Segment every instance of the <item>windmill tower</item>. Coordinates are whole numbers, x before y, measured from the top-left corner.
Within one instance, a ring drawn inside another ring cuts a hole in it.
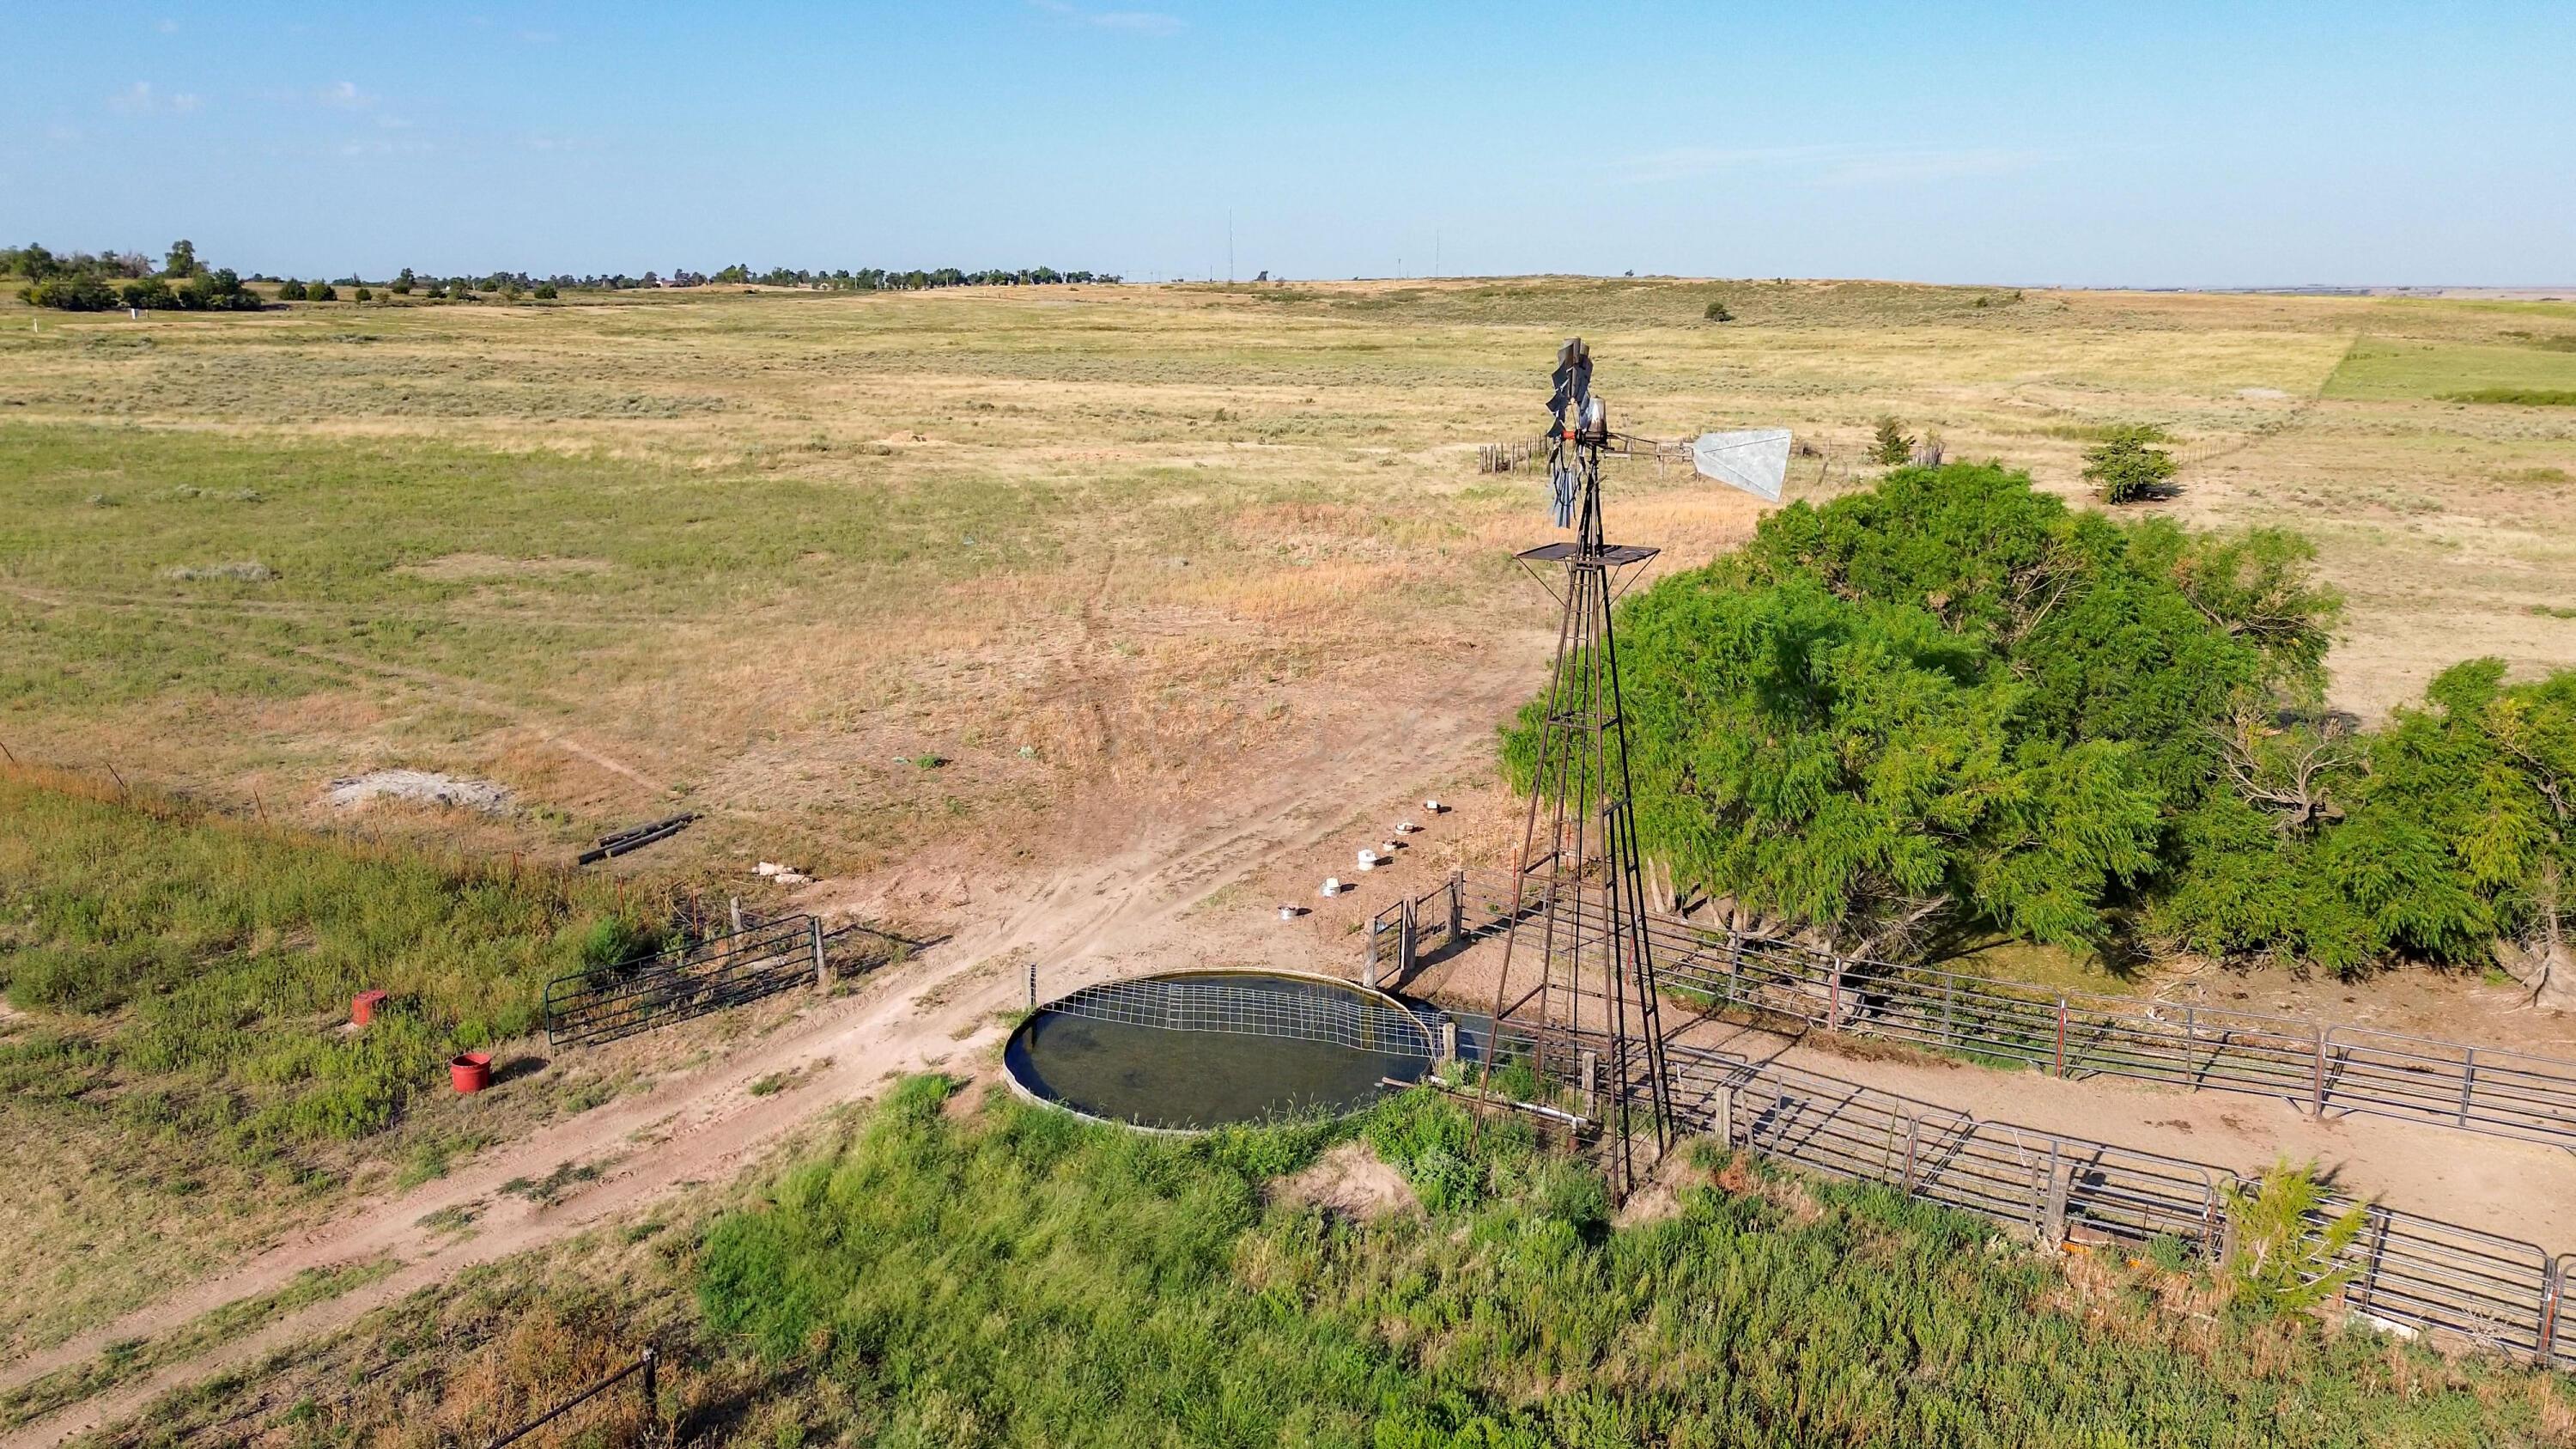
[[[1680,449],[1610,432],[1603,400],[1591,391],[1592,355],[1579,337],[1562,345],[1553,376],[1547,452],[1553,518],[1573,535],[1515,556],[1562,605],[1560,636],[1538,726],[1526,820],[1493,1015],[1497,1036],[1516,1029],[1533,1039],[1536,1071],[1573,1076],[1604,1109],[1607,1165],[1613,1191],[1623,1199],[1641,1178],[1631,1108],[1649,1110],[1658,1161],[1673,1143],[1674,1115],[1635,825],[1612,605],[1660,550],[1606,540],[1599,475],[1605,449],[1619,455]],[[1687,449],[1700,473],[1776,501],[1786,466],[1790,436],[1783,430],[1704,434]]]

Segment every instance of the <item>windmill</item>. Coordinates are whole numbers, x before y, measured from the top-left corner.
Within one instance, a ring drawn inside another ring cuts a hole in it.
[[[1637,840],[1611,607],[1659,549],[1605,541],[1600,480],[1603,456],[1688,457],[1699,474],[1773,502],[1780,498],[1791,438],[1783,429],[1707,433],[1686,444],[1631,437],[1609,429],[1605,401],[1591,390],[1592,357],[1577,337],[1561,347],[1552,379],[1546,451],[1552,518],[1574,535],[1515,555],[1563,607],[1558,646],[1538,730],[1536,757],[1493,1016],[1497,1038],[1514,1025],[1528,1030],[1542,1079],[1553,1057],[1609,1104],[1608,1165],[1614,1191],[1624,1198],[1639,1178],[1624,1114],[1640,1085],[1651,1105],[1658,1157],[1672,1145],[1673,1113],[1655,970],[1644,919],[1643,874]],[[1514,997],[1516,958],[1525,923],[1535,916],[1537,983]],[[1562,567],[1563,590],[1551,585],[1541,565]],[[1487,1050],[1482,1087],[1489,1087],[1494,1051]]]

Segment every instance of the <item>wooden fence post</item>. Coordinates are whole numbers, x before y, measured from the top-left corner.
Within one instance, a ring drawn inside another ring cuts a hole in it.
[[[729,898],[729,913],[732,933],[739,935],[745,930],[744,917],[740,899],[737,895]]]
[[[1579,1055],[1580,1098],[1585,1116],[1595,1116],[1598,1059],[1597,1054],[1592,1049],[1583,1049]]]
[[[2465,1052],[2463,1077],[2457,1115],[2457,1125],[2464,1129],[2468,1127],[2474,1087],[2476,1048],[2468,1047]]]
[[[2066,996],[2061,992],[2057,1005],[2055,1032],[2055,1049],[2054,1074],[2062,1080],[2066,1075],[2066,1045],[2068,1005]]]
[[[2314,1045],[2312,1103],[2312,1117],[2321,1122],[2326,1100],[2326,1032],[2321,1022],[2312,1027]]]
[[[1464,869],[1454,869],[1448,884],[1448,930],[1449,940],[1454,943],[1463,937],[1463,903]]]
[[[1444,1017],[1441,1023],[1440,1047],[1442,1062],[1455,1064],[1458,1059],[1458,1029],[1455,1018]]]
[[[819,917],[809,916],[809,935],[815,975],[815,985],[818,994],[828,992],[830,980],[824,942],[824,934]]]
[[[642,1350],[640,1381],[644,1421],[648,1426],[652,1424],[658,1413],[657,1373],[658,1355],[656,1348],[648,1343]]]
[[[1735,1135],[1734,1131],[1736,1088],[1731,1083],[1718,1088],[1718,1133],[1722,1144],[1731,1149],[1734,1145]]]

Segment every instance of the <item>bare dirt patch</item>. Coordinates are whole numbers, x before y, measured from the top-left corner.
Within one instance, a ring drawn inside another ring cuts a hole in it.
[[[1363,1143],[1347,1142],[1334,1147],[1306,1169],[1271,1186],[1272,1201],[1315,1206],[1339,1216],[1364,1221],[1421,1209],[1418,1198],[1397,1170],[1376,1158]]]
[[[388,799],[411,803],[502,813],[508,809],[510,791],[490,781],[459,778],[440,773],[398,768],[373,771],[364,775],[331,781],[326,794],[327,803],[342,809],[358,808]]]

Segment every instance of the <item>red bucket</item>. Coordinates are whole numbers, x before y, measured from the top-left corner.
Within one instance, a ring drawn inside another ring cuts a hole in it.
[[[459,1094],[475,1094],[489,1086],[491,1079],[491,1055],[483,1052],[467,1052],[452,1058],[450,1064],[452,1083]]]
[[[370,989],[355,994],[352,999],[349,1019],[353,1025],[364,1026],[370,1023],[376,1009],[388,999],[389,992],[379,989]]]

